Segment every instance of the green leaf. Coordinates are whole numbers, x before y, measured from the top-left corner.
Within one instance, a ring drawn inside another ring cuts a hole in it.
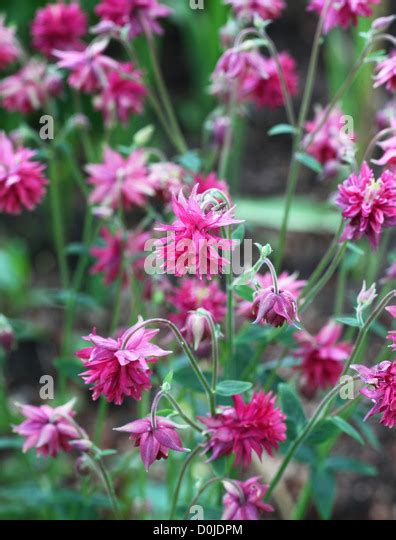
[[[354,327],[359,327],[360,325],[356,318],[350,316],[346,316],[344,317],[340,317],[336,318],[336,321],[344,325]]]
[[[335,472],[340,471],[346,471],[363,475],[370,476],[374,476],[377,474],[377,470],[375,467],[365,463],[355,458],[344,456],[332,456],[327,459],[326,464],[326,468]]]
[[[165,377],[163,380],[163,385],[166,384],[170,386],[171,386],[173,379],[173,377],[174,373],[172,369]]]
[[[0,437],[0,450],[18,449],[22,449],[23,443],[23,442],[22,438],[18,437]]]
[[[312,487],[313,500],[321,518],[325,520],[330,519],[335,501],[336,489],[336,480],[334,474],[329,470],[322,466],[313,470],[311,479]]]
[[[347,249],[354,253],[355,254],[360,256],[364,256],[365,254],[364,250],[359,247],[355,244],[351,242],[347,242]]]
[[[298,152],[295,157],[297,161],[304,165],[308,168],[319,174],[323,171],[323,168],[321,164],[314,158],[306,153]]]
[[[254,297],[254,291],[250,286],[246,285],[239,285],[237,286],[236,286],[234,290],[235,290],[236,294],[245,300],[252,302]]]
[[[245,225],[243,224],[239,224],[232,233],[232,239],[237,241],[240,243],[242,242],[245,236]]]
[[[287,134],[293,134],[297,132],[296,128],[289,124],[280,124],[273,126],[268,132],[268,136],[273,136]]]
[[[324,419],[319,422],[314,428],[310,435],[309,435],[307,439],[307,443],[315,445],[321,444],[333,438],[338,434],[339,434],[340,430],[331,420]]]
[[[225,380],[216,385],[216,393],[222,396],[227,396],[227,397],[241,394],[251,389],[253,385],[250,382],[233,380]]]
[[[342,418],[338,416],[336,416],[331,418],[331,420],[340,430],[354,439],[361,444],[364,445],[364,441],[362,437],[357,430],[346,421]]]
[[[285,383],[279,384],[278,391],[279,399],[282,411],[288,416],[286,420],[288,427],[292,427],[294,434],[298,434],[306,424],[306,417],[300,400],[297,393],[293,387]]]

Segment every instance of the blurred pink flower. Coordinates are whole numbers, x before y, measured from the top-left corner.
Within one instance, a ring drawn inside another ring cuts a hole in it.
[[[0,16],[0,69],[3,69],[16,60],[21,57],[21,50],[18,42],[15,36],[15,28],[6,26],[4,16]]]
[[[297,311],[297,303],[295,298],[289,291],[280,289],[278,293],[275,293],[273,286],[268,288],[261,290],[255,295],[252,306],[252,310],[256,317],[254,323],[268,324],[275,327],[279,327],[287,323],[292,325],[299,321]]]
[[[295,353],[296,357],[302,359],[301,367],[296,368],[301,372],[302,378],[302,389],[307,396],[311,396],[319,389],[325,389],[336,384],[344,368],[343,362],[348,359],[352,351],[352,345],[348,342],[339,342],[342,332],[342,325],[330,321],[321,329],[317,335],[313,336],[304,331],[297,332],[294,336],[299,346]]]
[[[224,511],[222,516],[222,520],[259,520],[261,511],[270,512],[274,511],[272,506],[263,502],[263,500],[268,490],[269,486],[262,483],[260,475],[244,481],[232,480],[224,480],[223,482],[226,492],[223,498]]]
[[[382,414],[380,423],[390,428],[394,427],[396,423],[396,362],[385,361],[371,368],[361,365],[352,365],[351,368],[357,371],[364,382],[370,386],[369,388],[363,388],[360,392],[375,404],[365,417],[365,420],[376,414]]]
[[[396,175],[396,135],[394,135],[389,138],[385,140],[380,142],[377,144],[384,152],[382,156],[379,160],[372,160],[373,163],[381,167],[387,168]]]
[[[283,0],[225,0],[225,3],[232,6],[236,16],[248,21],[252,22],[256,16],[266,20],[273,20],[279,18],[286,5]]]
[[[129,37],[134,37],[145,32],[146,27],[149,32],[161,34],[162,30],[157,19],[169,16],[172,11],[169,7],[161,4],[155,0],[102,0],[95,9],[97,15],[103,19],[111,21],[120,27],[129,26]]]
[[[89,93],[99,91],[106,87],[107,83],[107,75],[109,71],[113,71],[118,69],[119,62],[101,53],[107,48],[108,42],[106,38],[94,42],[81,51],[77,50],[71,51],[54,50],[53,54],[58,60],[57,65],[61,68],[72,71],[67,82],[75,89]]]
[[[76,414],[73,410],[74,399],[64,405],[54,408],[47,405],[38,406],[17,404],[18,409],[27,419],[20,424],[12,428],[14,432],[26,438],[23,448],[23,452],[26,452],[35,446],[38,456],[47,456],[56,457],[62,450],[68,452],[72,450],[74,441],[80,439],[81,435],[71,421]]]
[[[95,107],[103,113],[106,123],[111,125],[116,123],[118,119],[120,122],[127,123],[132,114],[140,114],[143,109],[144,101],[147,91],[142,81],[142,75],[140,71],[134,68],[133,63],[119,63],[116,71],[111,71],[106,75],[107,83],[98,96],[96,96],[94,101]]]
[[[231,127],[231,121],[229,116],[221,115],[217,115],[207,121],[206,127],[210,132],[211,138],[211,142],[215,147],[220,148],[224,145],[227,136]]]
[[[9,111],[15,111],[26,114],[45,107],[51,97],[58,96],[62,90],[62,79],[59,73],[50,68],[43,62],[33,59],[27,63],[16,73],[4,79],[0,82],[0,98],[2,106]]]
[[[168,458],[169,449],[180,452],[189,452],[189,449],[183,447],[179,434],[176,432],[179,426],[166,418],[159,416],[155,416],[155,425],[153,425],[151,417],[148,417],[134,421],[114,430],[118,431],[130,433],[130,438],[133,442],[135,447],[140,447],[140,453],[146,472],[156,460],[164,459]]]
[[[396,48],[389,55],[386,59],[378,63],[376,70],[374,89],[381,86],[385,86],[388,91],[392,92],[396,92]]]
[[[386,310],[390,313],[393,318],[396,318],[396,305],[392,305],[394,306],[390,306],[386,307]]]
[[[229,198],[229,192],[227,182],[218,178],[215,172],[212,172],[207,175],[199,174],[195,175],[194,179],[195,185],[198,185],[197,192],[199,194],[201,194],[208,190],[212,189],[216,189],[223,192]]]
[[[177,197],[173,195],[172,208],[177,219],[170,225],[162,224],[155,229],[159,231],[171,233],[157,241],[157,254],[166,272],[180,276],[193,272],[200,280],[204,275],[209,278],[223,272],[229,261],[220,255],[226,250],[232,249],[234,242],[218,236],[222,228],[240,222],[234,218],[234,207],[224,211],[217,211],[212,208],[205,209],[202,204],[201,198],[197,193],[198,186],[196,184],[187,200],[181,189]]]
[[[44,176],[45,165],[33,160],[37,152],[24,147],[14,148],[11,141],[4,132],[0,132],[0,211],[10,214],[19,214],[23,209],[32,210],[40,203],[44,196],[45,192],[45,187],[48,182]]]
[[[151,389],[151,372],[148,366],[148,362],[157,362],[157,357],[166,356],[170,352],[164,350],[150,342],[153,337],[158,334],[159,330],[150,330],[140,326],[142,321],[140,319],[135,325],[128,329],[118,338],[104,338],[97,335],[95,329],[89,336],[82,338],[91,342],[92,346],[79,350],[76,354],[82,361],[86,370],[80,374],[85,383],[92,386],[93,393],[92,398],[96,401],[102,394],[110,402],[121,405],[125,397],[131,397],[140,401],[143,391]]]
[[[380,130],[389,128],[393,126],[396,128],[396,100],[394,99],[387,103],[384,107],[377,112],[376,117],[376,122]]]
[[[382,281],[382,282],[386,282],[396,280],[396,260],[395,262],[391,264],[389,268],[386,270],[386,274]]]
[[[209,437],[204,446],[204,452],[212,452],[209,462],[225,455],[236,454],[236,464],[242,463],[244,467],[250,466],[253,451],[261,459],[263,448],[270,456],[278,447],[280,442],[286,440],[286,426],[285,421],[286,417],[281,410],[275,407],[275,397],[271,392],[267,394],[261,391],[253,394],[251,401],[245,404],[241,395],[233,397],[234,407],[228,406],[219,407],[219,411],[214,417],[199,417],[200,421],[206,426]]]
[[[396,175],[389,171],[384,171],[379,179],[375,179],[374,174],[365,161],[359,173],[352,173],[350,177],[337,187],[339,192],[335,201],[342,210],[342,215],[348,221],[341,239],[346,240],[358,240],[366,235],[374,248],[378,247],[382,229],[394,226],[396,222]]]
[[[7,354],[10,353],[13,348],[16,341],[15,335],[12,327],[9,321],[4,315],[0,313],[0,346]]]
[[[358,21],[358,17],[370,17],[373,13],[372,6],[380,3],[381,0],[332,0],[331,5],[327,13],[324,26],[324,32],[327,33],[334,27],[339,26],[345,29],[352,25],[357,25]],[[311,0],[307,11],[314,11],[320,15],[326,3],[326,0]]]
[[[49,58],[51,58],[53,49],[64,50],[77,50],[84,47],[80,39],[87,32],[87,17],[76,1],[66,5],[63,1],[51,4],[48,4],[37,11],[31,27],[31,31],[33,42],[33,46]]]
[[[135,150],[126,158],[117,152],[107,147],[104,150],[104,162],[100,164],[90,164],[85,167],[89,175],[88,182],[95,187],[90,196],[90,202],[95,205],[108,206],[114,209],[118,208],[122,205],[125,209],[134,206],[142,206],[146,203],[147,197],[154,195],[154,188],[148,183],[147,156],[145,151],[141,149]]]
[[[157,197],[167,203],[171,201],[173,195],[178,193],[182,187],[186,176],[186,172],[180,165],[170,162],[157,162],[149,165],[148,182],[153,188]]]

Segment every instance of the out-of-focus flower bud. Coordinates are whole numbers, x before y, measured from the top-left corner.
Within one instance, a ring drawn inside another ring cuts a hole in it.
[[[367,289],[365,280],[363,283],[362,288],[357,298],[358,305],[362,305],[365,308],[372,304],[377,295],[376,292],[376,284],[374,283]]]
[[[393,22],[396,18],[395,14],[390,16],[382,17],[381,17],[374,20],[372,24],[372,28],[377,31],[383,31],[387,29]]]
[[[187,339],[190,343],[193,343],[194,350],[197,350],[205,335],[208,330],[208,322],[205,316],[197,311],[193,311],[189,313],[186,321],[185,328]]]
[[[75,469],[77,474],[82,477],[85,477],[90,475],[92,470],[89,462],[86,456],[85,455],[81,455],[76,459],[75,464]]]
[[[92,449],[93,445],[93,443],[88,439],[77,439],[70,441],[70,445],[75,449],[81,452],[87,452]]]
[[[152,125],[148,125],[138,131],[135,135],[133,139],[133,141],[137,146],[141,146],[142,147],[148,144],[152,137],[154,132],[154,126]]]
[[[8,320],[4,315],[0,314],[0,346],[8,353],[10,352],[15,342],[15,338],[13,330]]]

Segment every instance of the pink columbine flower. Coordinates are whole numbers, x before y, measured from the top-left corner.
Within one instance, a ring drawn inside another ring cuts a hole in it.
[[[45,187],[48,182],[44,175],[45,166],[34,159],[36,152],[25,147],[14,148],[11,141],[4,132],[0,132],[0,211],[10,214],[19,214],[23,209],[32,210],[40,203],[45,194]]]
[[[306,284],[306,280],[299,280],[297,273],[290,274],[285,271],[278,275],[278,284],[280,289],[289,292],[297,301],[303,288]],[[253,302],[245,300],[239,300],[238,310],[238,314],[245,318],[253,320],[256,318],[255,311],[253,307]],[[255,278],[261,289],[266,289],[272,287],[273,281],[270,271],[264,274],[256,274]]]
[[[363,388],[360,392],[375,404],[365,417],[365,420],[376,414],[382,414],[380,423],[390,428],[394,427],[396,423],[396,362],[385,361],[371,368],[361,365],[352,365],[351,368],[358,372],[363,381],[371,387],[369,388]]]
[[[280,409],[275,407],[276,398],[271,392],[267,393],[261,391],[253,394],[251,401],[245,404],[241,395],[233,397],[234,406],[228,406],[220,407],[218,413],[213,417],[199,417],[200,421],[206,426],[209,437],[204,447],[205,452],[212,452],[209,462],[225,455],[236,454],[236,464],[242,463],[245,468],[251,463],[253,451],[261,458],[263,449],[270,455],[278,449],[279,443],[286,439],[286,426],[285,422],[286,416]]]
[[[221,115],[216,115],[207,121],[206,127],[210,133],[211,142],[214,147],[219,148],[223,146],[227,136],[231,127],[231,120],[229,116]]]
[[[240,222],[234,218],[234,207],[227,210],[217,210],[212,207],[206,209],[201,197],[197,192],[198,187],[196,184],[187,200],[181,190],[177,197],[173,195],[172,208],[177,219],[170,225],[162,224],[155,230],[171,233],[157,241],[157,255],[165,270],[177,276],[182,276],[188,273],[195,273],[200,280],[205,274],[210,280],[213,275],[222,273],[230,262],[221,255],[226,250],[230,250],[234,245],[233,241],[224,239],[219,236],[221,229]]]
[[[222,520],[260,520],[260,512],[273,512],[274,510],[272,506],[263,502],[263,499],[268,491],[269,485],[261,483],[261,476],[256,476],[245,481],[231,480],[224,480],[223,482],[226,492],[223,498],[224,511],[222,516]]]
[[[343,370],[344,366],[343,362],[350,356],[352,349],[352,345],[347,342],[339,342],[342,332],[342,325],[330,321],[321,329],[317,335],[313,336],[304,331],[297,332],[294,336],[299,346],[295,353],[296,357],[302,359],[301,365],[297,369],[302,373],[302,387],[304,392],[307,396],[311,396],[319,389],[325,389],[336,384]]]
[[[129,37],[134,37],[146,31],[161,34],[162,29],[158,22],[158,19],[169,16],[173,11],[166,6],[161,4],[156,0],[102,0],[95,9],[96,14],[104,20],[111,21],[120,27],[129,26]]]
[[[107,84],[107,75],[109,71],[113,71],[118,69],[118,62],[106,55],[102,54],[107,47],[108,43],[108,39],[101,39],[94,42],[81,51],[80,50],[70,51],[54,50],[53,55],[59,59],[57,63],[59,68],[66,69],[71,71],[68,81],[71,86],[77,90],[91,93],[102,90]]]
[[[388,57],[377,65],[375,79],[374,88],[377,88],[381,86],[385,86],[388,91],[395,93],[396,91],[396,48]]]
[[[153,426],[151,417],[140,419],[115,429],[117,431],[131,433],[130,438],[133,442],[135,447],[140,447],[140,453],[146,472],[156,460],[164,459],[168,458],[169,449],[180,452],[189,452],[189,449],[183,447],[180,437],[177,431],[178,425],[167,419],[157,415]]]
[[[394,226],[396,222],[396,176],[389,171],[384,171],[379,179],[375,180],[374,173],[365,161],[359,173],[352,173],[350,177],[337,187],[339,192],[335,201],[342,210],[342,214],[345,219],[349,220],[341,239],[346,240],[358,240],[366,235],[374,248],[378,247],[382,229]]]
[[[17,40],[15,36],[15,28],[6,26],[4,16],[0,16],[0,69],[3,69],[13,62],[19,58],[21,54],[21,50]]]
[[[395,174],[396,174],[396,135],[394,135],[389,138],[376,144],[384,151],[382,157],[378,160],[372,160],[373,163],[381,167],[385,167]]]
[[[132,114],[140,114],[143,109],[144,99],[147,93],[147,91],[142,81],[142,73],[134,67],[132,63],[120,63],[116,71],[110,71],[107,75],[107,83],[98,96],[96,96],[94,102],[95,108],[101,111],[107,124],[111,125],[119,121],[126,124]]]
[[[276,293],[273,287],[269,287],[259,291],[253,300],[252,309],[256,317],[254,323],[268,324],[275,327],[283,326],[286,322],[291,325],[293,325],[299,321],[297,311],[297,303],[295,297],[287,290],[280,290]]]
[[[252,89],[252,97],[255,104],[259,107],[267,106],[272,109],[282,106],[284,104],[284,100],[280,78],[278,72],[277,66],[273,58],[267,58],[266,63],[267,78],[258,78]],[[296,61],[286,52],[279,53],[279,60],[284,76],[287,88],[291,96],[296,96],[298,89],[298,77],[296,69]]]
[[[207,175],[198,174],[194,178],[194,183],[198,186],[197,191],[198,194],[201,194],[211,189],[216,189],[224,193],[229,198],[229,192],[227,183],[225,181],[218,178],[215,172],[212,172]]]
[[[87,18],[77,2],[66,4],[63,1],[52,4],[48,4],[44,7],[38,10],[33,21],[31,29],[33,46],[49,58],[51,58],[53,49],[64,50],[77,50],[83,47],[81,40],[87,30]]]
[[[286,5],[283,0],[226,0],[225,3],[231,5],[237,17],[238,17],[249,22],[253,21],[255,17],[259,17],[265,20],[274,20],[279,18]]]
[[[376,115],[376,122],[379,130],[383,130],[392,127],[396,127],[396,99],[393,99],[386,104]]]
[[[325,167],[325,176],[329,176],[326,172],[334,173],[348,156],[354,153],[354,143],[356,139],[354,133],[346,133],[345,126],[344,116],[340,108],[337,107],[333,110],[323,126],[317,132],[317,129],[322,123],[326,110],[321,107],[317,107],[315,111],[315,116],[313,120],[306,123],[305,128],[307,134],[302,144],[307,145],[306,152],[312,156]],[[311,141],[311,133],[316,133],[313,140]]]
[[[76,354],[82,361],[86,370],[80,374],[85,383],[92,386],[93,392],[92,397],[95,401],[103,394],[109,402],[121,405],[125,397],[131,397],[140,401],[143,391],[151,389],[151,372],[147,362],[157,362],[157,357],[166,356],[170,352],[164,350],[150,342],[153,337],[158,334],[159,330],[147,329],[141,326],[141,319],[136,324],[127,330],[119,338],[104,338],[97,335],[95,329],[89,336],[82,338],[91,342],[92,346],[79,350]]]
[[[149,164],[148,183],[154,188],[156,197],[157,197],[166,203],[168,203],[172,200],[172,196],[178,193],[183,186],[186,176],[186,171],[180,165],[170,162],[160,162],[156,163]]]
[[[117,152],[107,147],[104,149],[104,162],[100,164],[90,164],[85,167],[89,175],[88,182],[95,187],[90,196],[90,202],[95,205],[106,206],[116,209],[120,207],[129,208],[133,206],[143,206],[146,202],[148,197],[154,195],[154,189],[149,183],[147,178],[148,174],[147,165],[147,155],[145,151],[141,149],[135,150],[126,158]]]
[[[43,62],[33,59],[27,63],[16,73],[4,79],[0,82],[0,98],[2,106],[9,111],[15,111],[26,114],[39,109],[44,108],[50,98],[58,96],[62,90],[62,79],[59,73],[50,68]]]
[[[81,433],[71,421],[76,414],[73,410],[74,399],[64,405],[59,407],[53,408],[47,405],[38,406],[17,404],[17,407],[26,419],[20,424],[12,428],[14,432],[26,438],[23,448],[23,453],[35,447],[38,456],[46,456],[56,457],[62,450],[69,453],[73,448],[73,443],[77,440],[81,439]]]
[[[345,29],[352,25],[357,25],[358,21],[358,17],[370,17],[373,13],[372,6],[380,3],[381,0],[333,0],[327,13],[324,26],[324,32],[327,33],[333,28],[338,26]],[[313,11],[321,15],[323,9],[326,3],[326,0],[311,0],[307,11]]]

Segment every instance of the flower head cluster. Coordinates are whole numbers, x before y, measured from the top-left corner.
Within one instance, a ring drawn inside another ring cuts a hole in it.
[[[0,16],[0,69],[3,69],[16,60],[20,57],[21,53],[20,47],[16,39],[15,34],[15,29],[11,27],[7,27],[3,16]]]
[[[280,442],[286,440],[286,431],[285,416],[280,409],[276,408],[275,403],[276,398],[273,394],[261,392],[255,393],[249,403],[245,403],[241,395],[233,397],[234,406],[221,407],[218,413],[212,417],[200,417],[200,421],[206,426],[209,437],[205,445],[205,452],[212,452],[209,462],[225,455],[236,454],[236,464],[242,463],[246,468],[252,461],[252,451],[261,457],[263,449],[270,455],[278,448]]]
[[[396,48],[386,59],[378,63],[376,70],[375,81],[374,87],[377,88],[384,85],[389,92],[396,93]]]
[[[0,132],[0,211],[10,214],[19,214],[23,209],[32,210],[40,203],[44,196],[47,181],[44,175],[45,166],[34,159],[36,153],[32,150],[22,147],[18,148],[14,148],[11,141],[4,132]]]
[[[64,405],[54,408],[47,405],[38,406],[17,404],[17,407],[26,419],[20,424],[12,428],[14,432],[26,438],[23,448],[23,452],[26,452],[32,448],[36,448],[38,456],[47,456],[56,457],[62,451],[68,452],[72,450],[73,446],[73,442],[77,442],[81,437],[81,431],[76,428],[72,420],[76,413],[73,410],[73,400]]]
[[[226,4],[230,4],[232,6],[236,16],[248,22],[252,22],[256,16],[264,20],[273,20],[279,18],[286,5],[284,0],[226,0]]]
[[[346,29],[351,25],[357,25],[358,17],[370,17],[373,13],[372,6],[380,3],[381,0],[333,0],[330,3],[330,8],[328,9],[324,25],[324,30],[326,33],[336,26]],[[321,15],[324,8],[328,0],[311,0],[307,10],[313,11]]]
[[[197,191],[198,186],[196,184],[187,200],[181,189],[178,196],[173,195],[172,208],[177,219],[170,225],[163,224],[156,228],[159,231],[171,233],[157,242],[157,254],[161,263],[167,272],[180,276],[193,272],[201,280],[205,274],[208,278],[223,272],[229,261],[220,254],[225,250],[230,250],[234,244],[232,240],[223,239],[219,234],[222,228],[240,222],[233,217],[234,207],[224,211],[212,207],[207,209]]]
[[[347,342],[339,342],[342,332],[342,325],[330,321],[321,329],[317,335],[312,336],[303,331],[297,332],[294,336],[299,346],[295,353],[296,357],[301,358],[302,362],[298,369],[299,369],[302,375],[302,385],[304,393],[309,396],[313,395],[317,389],[324,389],[335,384],[343,371],[343,362],[349,357],[352,350],[352,345]]]
[[[83,339],[91,342],[92,346],[80,350],[75,354],[82,360],[86,370],[80,375],[85,383],[93,387],[93,399],[97,400],[103,394],[109,402],[113,402],[117,405],[121,405],[125,397],[131,397],[137,400],[141,400],[142,392],[151,388],[151,372],[147,362],[155,362],[157,358],[170,353],[151,343],[152,338],[160,331],[143,328],[140,321],[127,330],[119,338],[104,338],[97,335],[95,331]]]
[[[49,4],[37,11],[31,29],[34,47],[51,59],[53,50],[77,50],[83,47],[81,40],[87,30],[87,18],[77,2],[68,3],[60,2]]]
[[[273,506],[262,502],[268,490],[268,485],[262,483],[260,477],[256,476],[245,481],[231,480],[222,481],[226,491],[226,493],[223,498],[224,511],[222,517],[223,520],[260,520],[260,512],[273,512]]]
[[[336,202],[342,210],[343,217],[348,220],[342,239],[347,240],[357,240],[366,235],[374,248],[378,247],[382,229],[396,225],[396,175],[389,171],[384,171],[379,179],[375,179],[374,174],[367,163],[363,163],[361,170],[358,174],[354,173],[338,187],[339,191]]]

